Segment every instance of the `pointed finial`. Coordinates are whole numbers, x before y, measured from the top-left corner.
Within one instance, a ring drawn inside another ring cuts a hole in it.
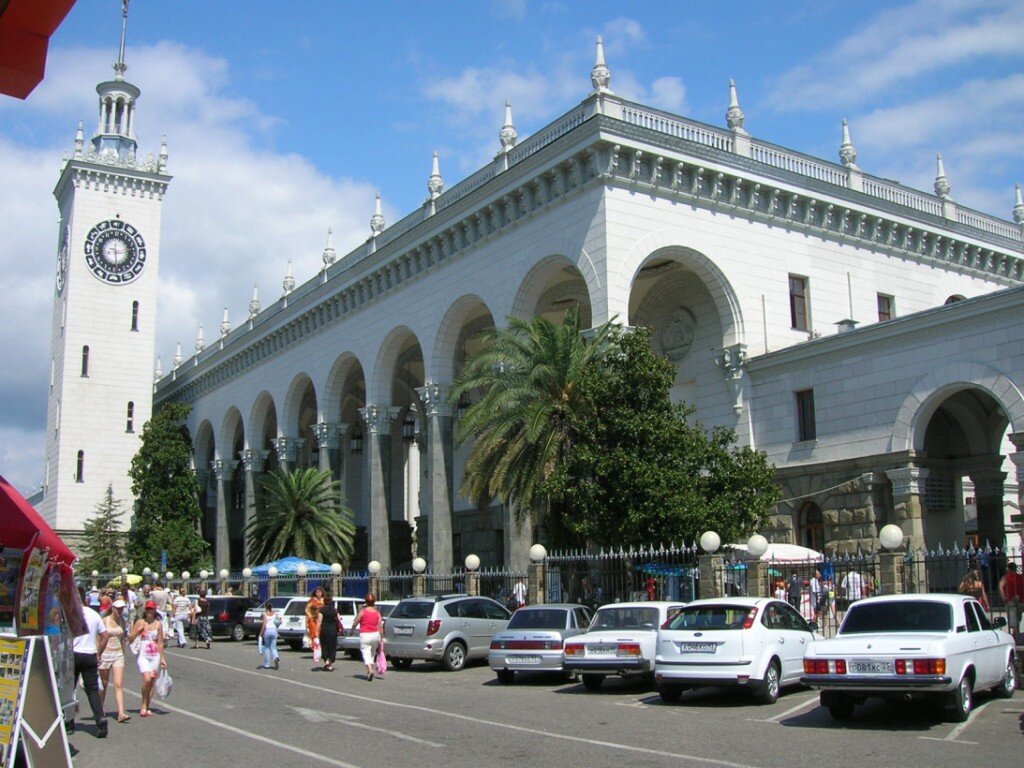
[[[372,238],[377,236],[385,229],[385,221],[382,214],[381,199],[379,192],[376,195],[374,214],[371,216],[370,223]]]
[[[163,376],[161,359],[158,355],[154,372],[154,381],[159,381]]]
[[[292,273],[292,263],[290,258],[287,263],[286,274],[282,282],[283,291],[285,296],[289,295],[294,290],[296,282]]]
[[[172,361],[173,368],[176,369],[182,364],[183,358],[181,350],[181,345],[179,341],[176,346],[176,351]]]
[[[79,160],[83,155],[84,138],[83,129],[83,123],[81,119],[78,124],[75,136],[75,142],[74,157]]]
[[[115,80],[120,81],[124,81],[124,76],[127,66],[124,61],[125,55],[126,25],[129,0],[122,0],[122,25],[119,50],[118,60],[113,66],[115,73]]]
[[[168,158],[167,139],[165,134],[162,136],[161,147],[158,158],[158,172],[162,173],[166,171]]]
[[[258,284],[254,283],[252,298],[249,304],[249,318],[252,319],[261,312],[261,307],[258,295]]]
[[[516,145],[517,134],[513,122],[510,100],[506,99],[504,124],[499,133],[499,138],[503,151],[507,152]]]
[[[220,332],[221,338],[226,337],[230,333],[231,327],[229,319],[229,315],[228,308],[225,306],[222,319],[220,326]]]
[[[439,161],[437,151],[433,151],[432,170],[427,185],[431,200],[436,199],[442,192],[444,188],[444,183],[439,171]]]
[[[734,80],[730,79],[729,84],[729,105],[726,114],[727,125],[732,130],[736,132],[745,132],[743,127],[744,125],[745,115],[739,105],[736,88]]]
[[[844,166],[854,168],[856,168],[855,163],[857,152],[850,139],[850,133],[847,121],[844,117],[842,123],[842,142],[839,152],[839,156]]]
[[[945,173],[944,166],[942,159],[941,153],[937,153],[936,170],[936,176],[934,184],[934,188],[936,195],[943,198],[947,198],[951,191],[951,186]]]
[[[336,260],[336,253],[332,243],[332,229],[329,227],[327,235],[327,243],[322,255],[323,264],[325,268],[331,266]]]
[[[610,72],[605,62],[602,37],[598,36],[596,40],[596,56],[595,63],[592,69],[591,79],[595,92],[602,93],[612,93],[609,87],[611,78]]]
[[[204,350],[205,346],[204,333],[203,326],[200,324],[194,346],[196,355],[200,354]]]
[[[1021,187],[1018,183],[1015,187],[1015,203],[1012,214],[1015,222],[1023,228],[1024,228],[1024,199],[1022,199],[1022,194]]]

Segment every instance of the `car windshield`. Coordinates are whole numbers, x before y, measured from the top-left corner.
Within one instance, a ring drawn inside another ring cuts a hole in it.
[[[268,604],[275,609],[284,609],[292,599],[288,597],[274,597],[269,599],[261,606],[264,610]]]
[[[911,601],[894,601],[854,603],[850,608],[840,629],[840,634],[878,633],[883,632],[947,632],[952,630],[952,609],[948,603],[936,601]]]
[[[698,629],[723,630],[742,629],[745,620],[751,608],[750,606],[736,605],[711,605],[685,606],[667,627],[675,630]]]
[[[421,619],[430,618],[434,603],[418,600],[416,601],[403,601],[397,604],[388,618],[409,619]]]
[[[566,627],[566,611],[562,609],[546,609],[520,608],[513,615],[508,625],[508,630],[521,629],[531,629],[560,630]]]
[[[627,629],[656,630],[659,625],[659,613],[657,608],[649,607],[604,607],[599,609],[589,630],[596,631],[610,629]]]
[[[284,615],[292,616],[303,615],[305,611],[307,600],[298,600],[300,601],[292,600],[287,606],[284,612]]]

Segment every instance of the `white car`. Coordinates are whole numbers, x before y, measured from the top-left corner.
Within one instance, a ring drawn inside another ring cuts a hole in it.
[[[624,677],[639,675],[653,678],[655,649],[659,627],[683,609],[686,603],[666,601],[646,601],[608,604],[598,609],[587,631],[565,643],[563,654],[563,668],[566,673],[580,672],[585,689],[592,691],[599,690],[605,677],[612,675]]]
[[[805,655],[802,682],[821,691],[821,702],[835,719],[849,719],[856,705],[871,696],[898,700],[928,695],[953,706],[955,721],[965,721],[971,713],[974,690],[990,689],[997,697],[1012,698],[1017,682],[1012,637],[992,623],[982,606],[970,596],[947,594],[877,596],[852,603],[835,638],[813,642]]]
[[[668,702],[677,701],[684,690],[697,687],[740,686],[751,689],[762,703],[775,703],[783,686],[800,684],[805,650],[817,637],[813,627],[789,604],[775,599],[750,596],[699,600],[690,603],[659,632],[655,662],[656,687],[662,699]]]
[[[306,605],[309,601],[310,597],[293,597],[286,606],[282,615],[282,622],[278,629],[279,640],[287,643],[292,650],[300,650],[308,646],[308,639],[306,633],[306,618],[305,613]],[[334,597],[334,603],[343,623],[345,633],[349,631],[353,619],[363,601],[348,597]]]
[[[244,615],[243,623],[247,631],[254,636],[258,635],[262,626],[263,616],[265,612],[265,608],[268,603],[274,608],[274,613],[278,620],[278,627],[283,619],[283,612],[288,603],[292,598],[288,596],[278,596],[270,598],[256,607],[247,610]]]

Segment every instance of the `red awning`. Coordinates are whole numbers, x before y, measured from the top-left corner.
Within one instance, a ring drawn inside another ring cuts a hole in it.
[[[10,0],[0,3],[0,93],[23,99],[27,97],[43,78],[49,39],[73,6],[76,0]]]
[[[49,549],[49,559],[62,562],[70,566],[77,558],[36,511],[7,480],[0,476],[0,545],[25,549],[31,545],[37,533],[39,537],[34,546],[42,549]]]

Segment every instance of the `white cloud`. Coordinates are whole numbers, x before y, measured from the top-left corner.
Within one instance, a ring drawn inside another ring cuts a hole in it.
[[[605,23],[601,31],[606,58],[610,56],[623,56],[628,51],[644,42],[646,38],[646,33],[641,23],[633,19],[625,17],[619,17]]]

